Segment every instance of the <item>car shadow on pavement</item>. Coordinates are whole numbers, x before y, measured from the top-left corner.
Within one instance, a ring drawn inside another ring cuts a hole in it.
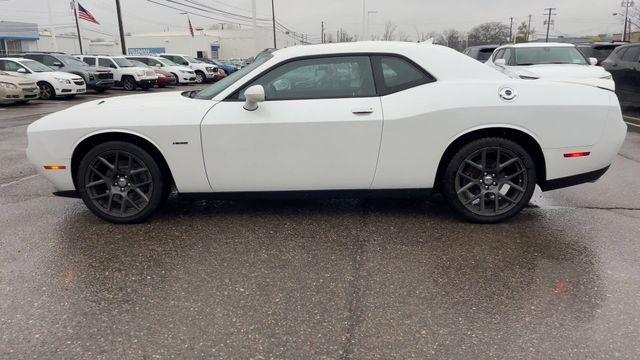
[[[409,200],[383,200],[194,201],[174,198],[149,222],[137,225],[119,226],[100,221],[87,211],[78,211],[65,218],[59,237],[48,240],[61,243],[51,259],[55,283],[64,289],[64,300],[73,299],[69,311],[81,307],[85,318],[109,315],[113,322],[125,321],[127,333],[144,332],[148,337],[134,346],[142,352],[163,349],[183,357],[194,351],[216,348],[216,354],[243,357],[262,353],[291,358],[301,354],[335,357],[339,354],[365,354],[383,356],[393,348],[408,356],[425,354],[424,350],[438,348],[439,357],[455,356],[462,347],[484,342],[484,348],[504,348],[505,354],[528,350],[527,337],[561,346],[587,341],[571,337],[568,330],[592,321],[603,301],[603,286],[597,257],[590,247],[592,235],[566,223],[580,219],[557,220],[554,212],[531,208],[509,222],[495,225],[470,224],[453,217],[451,211],[440,203]],[[185,349],[179,339],[195,336],[200,343]],[[110,336],[120,336],[117,329],[104,324],[99,330]]]

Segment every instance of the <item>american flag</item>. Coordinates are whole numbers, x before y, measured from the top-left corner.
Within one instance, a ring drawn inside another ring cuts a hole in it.
[[[81,19],[100,25],[100,24],[91,13],[87,10],[79,3],[78,4],[78,15]]]

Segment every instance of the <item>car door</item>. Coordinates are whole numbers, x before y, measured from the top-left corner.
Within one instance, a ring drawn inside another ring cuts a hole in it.
[[[123,75],[123,71],[118,67],[112,59],[102,57],[98,57],[98,66],[110,68],[113,72],[115,81],[121,81],[122,75]]]
[[[375,171],[382,129],[383,115],[380,100],[376,93],[369,56],[331,56],[298,59],[278,65],[247,84],[227,99],[214,106],[202,121],[202,144],[207,174],[214,191],[275,191],[300,190],[366,189],[370,187]],[[253,85],[262,85],[265,90],[265,99],[254,112],[243,109],[244,90]]]
[[[0,70],[1,70],[15,76],[25,77],[29,78],[33,78],[32,72],[24,66],[14,61],[10,60],[0,60]],[[22,68],[21,72],[18,71]]]
[[[619,62],[619,68],[617,76],[616,85],[617,87],[619,81],[620,90],[624,93],[623,97],[625,102],[631,102],[636,103],[640,102],[640,46],[631,46],[623,53]]]

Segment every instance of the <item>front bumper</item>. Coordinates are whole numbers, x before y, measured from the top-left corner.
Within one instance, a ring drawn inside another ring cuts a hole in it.
[[[112,79],[98,79],[87,84],[87,88],[95,90],[106,90],[111,88],[115,85],[115,81]]]
[[[57,96],[65,96],[70,95],[81,94],[86,93],[86,87],[83,83],[83,85],[78,85],[71,83],[73,84],[55,84],[54,87],[56,95]]]
[[[10,103],[18,101],[34,100],[39,97],[39,91],[36,85],[30,90],[25,90],[27,89],[19,87],[16,89],[6,89],[4,88],[0,90],[0,103]]]
[[[137,82],[137,84],[138,86],[143,87],[152,87],[156,84],[157,80],[158,79],[142,79]]]
[[[164,77],[158,77],[156,84],[160,86],[173,85],[175,85],[177,82],[175,77],[171,76],[166,76]]]
[[[194,74],[187,74],[181,73],[179,74],[178,75],[180,84],[181,83],[194,83],[196,80],[195,72]]]

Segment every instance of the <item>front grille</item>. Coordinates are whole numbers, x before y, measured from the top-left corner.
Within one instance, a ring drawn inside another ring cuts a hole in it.
[[[73,80],[74,84],[79,85],[83,85],[85,84],[83,80]]]
[[[99,73],[98,75],[98,79],[113,79],[113,73],[109,72],[105,72],[103,73]]]
[[[147,76],[154,76],[155,74],[155,72],[151,70],[146,70],[145,73]]]

